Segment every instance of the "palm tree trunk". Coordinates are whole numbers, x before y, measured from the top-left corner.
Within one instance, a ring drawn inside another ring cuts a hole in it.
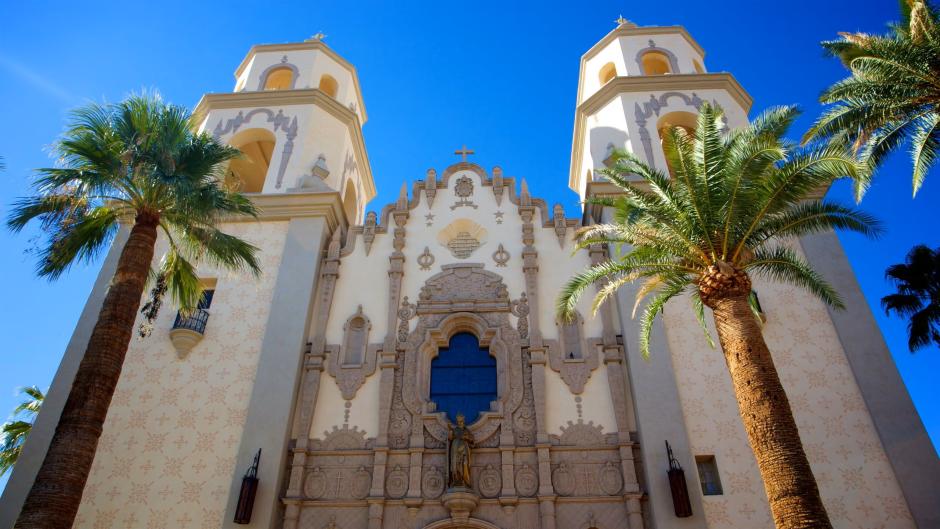
[[[745,293],[738,291],[731,295],[709,300],[720,341],[731,376],[742,420],[762,477],[772,513],[777,529],[828,529],[832,527],[821,499],[815,479],[802,446],[798,430],[788,400],[769,351]]]
[[[139,214],[119,258],[117,268],[77,372],[49,448],[15,525],[16,529],[71,529],[80,504],[84,487],[94,459],[97,445],[114,391],[119,379],[154,252],[158,219],[155,215]]]

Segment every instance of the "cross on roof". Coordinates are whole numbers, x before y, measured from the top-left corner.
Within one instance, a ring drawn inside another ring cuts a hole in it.
[[[467,145],[463,145],[461,149],[454,152],[455,155],[461,155],[462,157],[462,161],[465,162],[467,161],[467,155],[472,155],[476,153],[472,150],[468,150],[466,146]]]

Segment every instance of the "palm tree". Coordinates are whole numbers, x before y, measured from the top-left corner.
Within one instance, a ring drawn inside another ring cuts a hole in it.
[[[911,352],[929,346],[931,342],[940,347],[940,248],[933,250],[924,245],[917,245],[907,255],[903,264],[896,264],[889,267],[885,275],[896,287],[898,293],[887,295],[880,300],[887,315],[894,311],[897,315],[909,318],[908,330],[909,336],[909,348]]]
[[[634,310],[646,299],[639,325],[641,354],[648,356],[652,322],[668,301],[688,291],[696,315],[711,345],[703,307],[710,307],[737,399],[740,415],[760,470],[777,528],[831,528],[786,396],[750,301],[752,274],[805,288],[833,307],[843,306],[835,290],[786,242],[796,237],[837,227],[873,236],[878,229],[876,220],[854,209],[813,199],[812,195],[838,177],[856,175],[856,163],[849,153],[830,145],[798,149],[781,138],[799,113],[792,107],[770,109],[746,127],[723,133],[723,110],[705,103],[700,109],[695,132],[677,126],[666,130],[663,147],[672,175],[655,170],[629,152],[618,152],[613,166],[600,172],[622,193],[616,198],[591,200],[614,211],[613,223],[587,226],[579,233],[578,249],[604,243],[617,249],[612,260],[592,266],[570,279],[559,296],[556,307],[560,317],[570,318],[581,295],[598,281],[603,283],[593,301],[594,311],[622,285],[642,280]]]
[[[901,0],[902,21],[891,25],[888,34],[882,36],[859,33],[841,33],[841,39],[821,43],[828,52],[840,58],[853,74],[828,88],[821,96],[821,102],[830,105],[804,137],[806,141],[822,138],[850,147],[868,168],[856,181],[856,198],[860,200],[869,185],[871,173],[889,153],[910,142],[913,167],[913,195],[917,193],[940,150],[940,18],[937,11],[924,0]]]
[[[0,476],[11,470],[16,463],[21,452],[23,444],[31,430],[34,420],[40,409],[45,397],[43,392],[36,386],[22,387],[19,391],[25,398],[14,410],[9,421],[0,428]]]
[[[201,261],[225,268],[259,271],[255,247],[216,228],[224,216],[256,214],[249,199],[222,186],[224,164],[240,154],[238,150],[221,144],[209,135],[194,133],[192,118],[184,108],[164,103],[157,95],[140,95],[109,105],[92,104],[74,111],[66,131],[54,148],[60,159],[59,167],[38,169],[34,196],[17,201],[7,223],[16,232],[34,218],[49,237],[39,254],[38,275],[55,279],[77,261],[89,261],[107,247],[123,221],[131,226],[103,304],[46,455],[17,521],[16,528],[70,528],[80,503],[82,493],[133,330],[134,321],[154,258],[158,230],[165,236],[169,247],[154,275],[184,312],[195,307],[202,293],[195,266]]]

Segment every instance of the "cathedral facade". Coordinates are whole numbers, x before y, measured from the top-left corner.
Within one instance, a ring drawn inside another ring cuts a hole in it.
[[[259,220],[227,222],[223,229],[258,246],[263,267],[261,278],[200,268],[209,295],[191,318],[164,309],[150,337],[132,342],[74,527],[353,529],[700,529],[773,527],[761,480],[744,431],[721,353],[708,347],[687,305],[668,304],[654,331],[648,361],[637,350],[639,328],[631,314],[636,286],[628,286],[593,316],[587,295],[574,322],[556,320],[553,300],[568,277],[609,257],[604,247],[573,253],[576,229],[609,216],[601,207],[571,213],[531,195],[524,180],[470,162],[463,147],[460,162],[403,184],[396,202],[370,212],[365,207],[376,191],[361,131],[367,116],[355,68],[317,38],[302,43],[254,46],[237,70],[234,92],[205,95],[195,110],[201,128],[247,154],[230,166],[229,176],[262,210]],[[794,241],[794,247],[834,283],[850,308],[833,312],[805,292],[757,282],[765,329],[829,515],[837,528],[940,528],[940,465],[834,233]],[[730,127],[745,125],[752,100],[731,74],[706,72],[703,50],[682,27],[638,27],[624,20],[581,58],[569,185],[583,199],[617,192],[593,174],[616,148],[627,148],[657,167],[666,167],[658,135],[666,125],[688,125],[704,100],[723,106]],[[12,524],[44,454],[118,257],[112,249],[86,307],[29,442],[0,504],[0,527]]]

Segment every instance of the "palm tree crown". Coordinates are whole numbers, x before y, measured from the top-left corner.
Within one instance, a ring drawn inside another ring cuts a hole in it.
[[[937,11],[924,0],[902,0],[902,21],[891,26],[888,34],[881,36],[858,33],[842,33],[841,39],[821,43],[828,52],[839,57],[850,70],[852,75],[828,88],[821,96],[821,102],[830,105],[806,135],[804,139],[824,138],[852,148],[867,167],[856,181],[856,195],[859,200],[869,185],[872,170],[879,165],[886,155],[905,143],[910,142],[913,167],[913,195],[917,193],[940,150],[940,31],[940,18]]]
[[[907,255],[904,263],[892,265],[886,271],[886,277],[896,286],[897,292],[883,297],[881,301],[883,307],[888,315],[893,311],[899,315],[910,319],[908,326],[909,338],[909,348],[911,352],[929,346],[931,342],[940,347],[940,248],[933,250],[923,244],[913,247]]]
[[[840,308],[841,300],[831,286],[782,240],[835,228],[875,235],[879,230],[876,219],[852,208],[810,198],[838,177],[857,175],[855,161],[836,145],[798,148],[781,138],[799,112],[793,106],[769,109],[748,126],[723,133],[722,109],[704,103],[694,133],[677,126],[666,130],[663,146],[673,176],[654,169],[628,152],[619,152],[614,167],[599,171],[623,193],[622,197],[596,199],[591,201],[615,209],[614,223],[588,226],[579,234],[579,249],[600,243],[628,249],[621,256],[589,268],[569,281],[558,300],[558,313],[570,316],[583,292],[600,279],[610,280],[595,296],[593,310],[624,284],[643,279],[635,310],[645,296],[650,298],[641,315],[641,350],[646,356],[652,322],[668,300],[689,290],[698,320],[704,324],[704,307],[719,284],[731,280],[735,271],[743,271],[808,289],[825,302]]]
[[[16,201],[7,225],[15,232],[36,218],[48,238],[39,255],[38,275],[57,278],[75,262],[91,260],[110,244],[121,220],[151,220],[157,223],[169,242],[169,249],[162,259],[158,277],[165,282],[173,300],[185,310],[197,306],[201,291],[194,264],[203,261],[229,269],[247,268],[258,273],[254,246],[219,230],[216,225],[224,215],[256,215],[256,210],[249,199],[223,186],[225,163],[241,154],[237,149],[221,144],[208,134],[194,134],[191,115],[182,107],[163,103],[158,95],[141,95],[110,105],[92,104],[74,111],[70,125],[54,147],[61,160],[58,167],[39,169],[34,185],[35,195]]]
[[[20,388],[19,392],[26,398],[16,407],[11,415],[11,419],[0,428],[0,477],[12,468],[21,453],[23,445],[44,400],[44,393],[36,386]]]

